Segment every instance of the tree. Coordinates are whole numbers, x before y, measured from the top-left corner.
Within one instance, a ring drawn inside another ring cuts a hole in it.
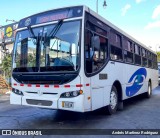
[[[6,78],[7,79],[11,77],[11,65],[12,59],[11,54],[6,54],[3,60],[2,59],[2,63],[0,65],[1,68],[3,73],[4,78]]]

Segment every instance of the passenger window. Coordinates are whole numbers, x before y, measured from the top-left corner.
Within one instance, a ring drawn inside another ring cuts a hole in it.
[[[147,67],[148,66],[147,59],[147,54],[146,50],[142,48],[142,66],[146,66]]]
[[[140,47],[139,46],[135,44],[135,54],[140,55]]]
[[[153,60],[152,63],[153,61],[153,67],[154,69],[158,69],[157,60],[157,55],[153,54],[152,56]]]
[[[124,39],[124,44],[123,42],[124,48],[124,54],[125,62],[132,63],[133,63],[133,50],[134,52],[133,48],[134,49],[132,45],[132,42],[131,42],[126,39]]]
[[[122,60],[122,49],[118,48],[114,46],[111,46],[111,54],[110,55],[112,60]]]
[[[148,67],[152,68],[150,67],[152,67],[151,54],[148,50],[148,57],[147,55],[148,61]]]
[[[110,44],[111,48],[109,49],[111,49],[110,54],[111,59],[114,60],[121,60],[122,62],[123,59],[122,54],[121,39],[120,35],[117,34],[113,32],[110,32]]]
[[[139,47],[136,43],[134,46],[135,50],[135,64],[137,65],[141,65],[141,58],[140,45]]]
[[[146,57],[146,50],[144,49],[142,49],[142,56],[145,57]]]

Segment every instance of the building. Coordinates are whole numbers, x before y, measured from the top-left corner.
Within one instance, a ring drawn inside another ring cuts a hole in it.
[[[0,29],[0,64],[1,64],[4,57],[6,51],[9,53],[11,53],[13,49],[13,45],[16,32],[17,26],[18,28],[18,23],[13,23],[5,26],[1,26]]]

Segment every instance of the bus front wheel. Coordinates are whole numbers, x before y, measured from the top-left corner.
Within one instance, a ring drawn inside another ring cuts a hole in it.
[[[118,104],[118,97],[117,90],[115,86],[112,86],[112,88],[110,94],[110,104],[107,106],[107,110],[110,115],[114,114],[117,110]]]

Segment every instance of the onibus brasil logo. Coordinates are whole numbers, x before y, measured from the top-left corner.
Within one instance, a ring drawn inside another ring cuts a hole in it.
[[[141,68],[137,70],[131,77],[128,82],[129,85],[127,85],[126,90],[126,94],[129,98],[130,97],[137,93],[143,85],[147,75],[147,72],[145,68]]]

